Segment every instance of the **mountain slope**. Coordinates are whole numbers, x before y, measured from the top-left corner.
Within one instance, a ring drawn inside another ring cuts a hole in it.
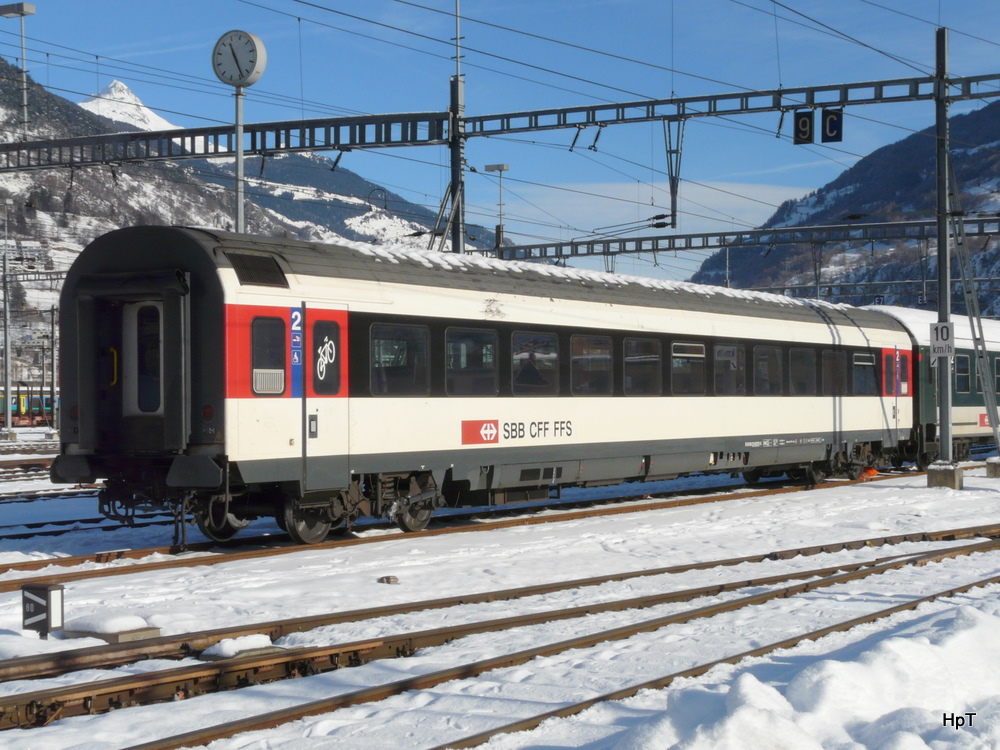
[[[826,185],[803,199],[785,202],[763,226],[774,227],[912,220],[932,220],[935,214],[936,179],[933,126],[873,152]],[[952,153],[963,211],[971,215],[995,215],[1000,207],[1000,101],[973,112],[951,118]],[[933,262],[921,270],[915,243],[880,244],[855,249],[833,244],[824,247],[820,264],[825,278],[862,281],[921,278],[921,273],[933,275]],[[812,247],[759,247],[742,249],[731,256],[730,273],[733,285],[743,288],[814,282],[817,257]],[[703,283],[724,283],[726,262],[724,250],[707,259],[691,280]],[[979,259],[982,271],[993,264],[989,259]],[[895,300],[910,305],[914,300]]]
[[[5,214],[5,229],[10,238],[14,355],[13,379],[38,382],[44,363],[42,336],[48,333],[52,310],[58,302],[59,280],[23,281],[17,277],[26,270],[65,270],[82,247],[98,235],[123,226],[151,224],[184,225],[232,229],[234,212],[233,158],[135,164],[121,164],[0,174],[0,198],[11,199],[13,208]],[[427,247],[426,235],[436,215],[423,206],[413,204],[350,171],[337,167],[324,156],[297,154],[247,160],[246,217],[248,233],[320,241],[337,241],[343,238]],[[146,108],[125,85],[115,82],[80,106],[50,93],[29,79],[29,137],[51,139],[147,129],[171,129],[172,125]],[[0,137],[12,142],[20,136],[20,95],[18,70],[0,58]],[[492,234],[478,231],[482,245],[492,246]]]

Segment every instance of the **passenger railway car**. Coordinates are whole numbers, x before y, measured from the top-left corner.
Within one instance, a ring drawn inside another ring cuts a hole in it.
[[[387,518],[410,530],[424,527],[434,507],[507,503],[543,497],[559,487],[667,478],[694,472],[742,472],[750,478],[783,471],[814,481],[822,473],[854,474],[893,455],[913,437],[912,340],[902,322],[876,311],[723,289],[463,256],[388,249],[357,244],[323,245],[186,228],[136,227],[108,233],[84,249],[68,273],[61,300],[62,450],[51,471],[56,482],[105,481],[101,507],[109,516],[126,517],[147,504],[163,504],[193,512],[206,535],[222,541],[256,517],[272,514],[297,541],[314,542],[363,515]]]
[[[53,395],[52,390],[49,386],[28,384],[23,382],[17,382],[12,389],[12,426],[19,427],[46,425],[55,425],[58,409],[58,394]],[[4,424],[6,418],[5,399],[4,395],[0,391],[0,425]]]
[[[937,430],[937,367],[930,354],[930,333],[932,326],[939,321],[936,312],[895,307],[870,308],[899,320],[910,333],[913,352],[912,363],[914,370],[914,428],[910,439],[901,443],[899,457],[924,467],[938,455],[940,446]],[[994,437],[984,404],[983,385],[977,370],[976,358],[970,324],[966,315],[956,315],[953,319],[956,354],[952,362],[952,432],[954,460],[968,460],[972,448],[980,444],[993,443]],[[987,356],[987,365],[991,378],[990,387],[1000,392],[1000,321],[982,320]],[[901,383],[902,390],[910,388],[910,384]]]

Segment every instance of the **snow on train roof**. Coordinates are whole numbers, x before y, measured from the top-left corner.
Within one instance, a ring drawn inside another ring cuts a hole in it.
[[[429,269],[438,268],[461,271],[473,268],[488,270],[496,273],[533,274],[569,282],[584,281],[611,287],[637,285],[651,289],[666,291],[677,291],[708,296],[720,295],[733,298],[792,306],[823,307],[842,310],[857,309],[852,306],[813,300],[803,300],[780,295],[684,282],[558,266],[542,263],[511,260],[500,260],[477,254],[460,254],[418,250],[404,246],[378,246],[344,240],[343,245],[383,262],[400,263],[407,261],[415,262]]]
[[[195,236],[206,250],[237,251],[244,249],[274,253],[283,259],[291,273],[303,278],[316,277],[355,279],[384,284],[402,284],[455,289],[484,294],[504,294],[579,300],[592,303],[652,307],[737,316],[747,316],[841,326],[902,330],[902,323],[875,311],[847,305],[744,290],[556,266],[547,263],[499,260],[474,253],[464,254],[444,253],[399,245],[373,245],[344,239],[333,245],[278,238],[243,235],[208,229],[174,228]]]
[[[890,306],[867,306],[866,309],[886,314],[901,322],[911,333],[918,345],[929,346],[931,326],[938,322],[938,313],[933,311]],[[971,327],[968,316],[964,314],[954,314],[952,318],[956,342],[963,346],[972,347]],[[992,320],[982,320],[983,335],[990,348],[1000,348],[1000,322]]]
[[[420,250],[405,246],[379,246],[344,240],[340,245],[381,263],[412,267],[416,265],[429,270],[442,270],[462,273],[473,271],[487,272],[493,276],[510,276],[515,284],[518,277],[561,282],[587,288],[598,286],[608,289],[679,293],[688,297],[684,307],[699,306],[692,300],[701,299],[705,308],[720,312],[745,312],[747,303],[763,306],[755,310],[758,315],[768,309],[776,313],[783,309],[791,317],[798,313],[813,319],[820,310],[863,318],[865,324],[880,327],[891,326],[880,316],[870,315],[859,307],[822,301],[793,298],[781,295],[677,281],[595,271],[535,262],[495,259],[475,253],[459,254]],[[721,309],[723,300],[731,301],[740,309]]]

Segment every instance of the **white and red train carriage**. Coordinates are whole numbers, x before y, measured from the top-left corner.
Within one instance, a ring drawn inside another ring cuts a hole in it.
[[[853,474],[894,454],[912,430],[911,339],[901,323],[876,311],[672,282],[623,277],[548,266],[351,244],[325,245],[186,228],[134,227],[101,236],[83,251],[69,272],[61,299],[62,453],[53,465],[53,479],[70,482],[105,480],[101,506],[109,515],[126,516],[148,502],[183,507],[194,513],[206,535],[228,539],[254,517],[272,514],[298,541],[313,542],[362,515],[390,518],[406,529],[423,528],[435,507],[513,502],[547,496],[556,487],[666,478],[694,472]]]

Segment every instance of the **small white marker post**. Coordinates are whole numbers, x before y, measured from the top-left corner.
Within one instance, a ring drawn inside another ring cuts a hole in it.
[[[64,586],[56,584],[27,584],[21,587],[23,619],[22,624],[24,629],[37,631],[43,639],[47,638],[49,632],[62,629],[64,625]]]

